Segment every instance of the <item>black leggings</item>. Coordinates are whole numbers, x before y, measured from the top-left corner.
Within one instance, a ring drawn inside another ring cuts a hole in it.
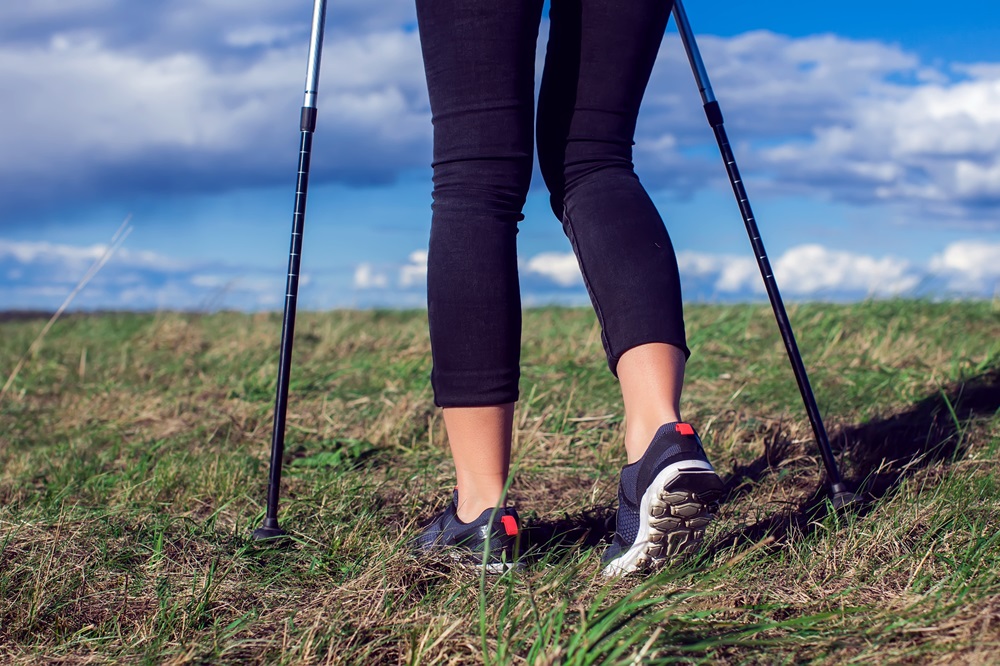
[[[515,401],[518,396],[521,314],[515,238],[532,173],[535,51],[543,0],[415,0],[434,128],[433,197],[428,274],[428,310],[433,360],[432,382],[436,405],[447,407],[496,405]],[[612,373],[625,350],[650,342],[673,344],[687,354],[677,260],[664,224],[633,170],[632,149],[637,113],[672,7],[671,0],[552,0],[549,39],[538,102],[537,131],[540,169],[551,196],[551,205],[572,245],[602,329],[602,341]]]

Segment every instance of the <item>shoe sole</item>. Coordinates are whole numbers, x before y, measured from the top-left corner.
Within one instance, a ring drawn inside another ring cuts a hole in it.
[[[607,564],[602,571],[605,576],[616,577],[639,571],[654,571],[670,561],[692,553],[697,550],[704,538],[706,528],[715,517],[713,511],[724,485],[709,462],[693,460],[675,463],[661,470],[643,494],[640,505],[640,526],[634,543],[627,551]]]
[[[526,568],[524,562],[513,559],[510,555],[505,553],[502,560],[482,563],[482,553],[477,553],[464,549],[459,546],[446,546],[433,549],[425,549],[414,554],[419,557],[436,559],[440,562],[467,571],[477,573],[485,571],[487,575],[501,575],[510,571],[520,571]]]
[[[510,571],[521,571],[525,569],[525,564],[522,562],[489,562],[484,565],[481,561],[467,555],[469,554],[449,553],[447,561],[461,569],[471,572],[477,573],[485,571],[487,575],[501,575]]]

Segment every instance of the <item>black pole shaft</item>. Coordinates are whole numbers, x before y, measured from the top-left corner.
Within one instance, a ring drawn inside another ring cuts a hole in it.
[[[757,262],[793,372],[827,471],[828,481],[835,493],[843,489],[842,480],[829,441],[788,316],[761,237],[722,119],[717,102],[710,102],[716,107],[712,110],[706,104],[706,113],[713,125],[715,135]]]
[[[252,533],[255,539],[271,539],[285,536],[286,532],[280,527],[277,519],[284,448],[284,442],[296,314],[310,163],[313,136],[316,126],[318,88],[326,7],[326,0],[314,0],[312,27],[304,99],[300,117],[300,144],[290,250],[289,257],[275,404],[266,513],[263,525]]]
[[[299,161],[288,270],[275,406],[266,515],[263,527],[269,529],[279,529],[277,517],[284,446],[284,440],[295,325],[299,279],[310,161],[313,132],[311,128],[301,130]]]
[[[786,350],[827,473],[827,478],[835,505],[849,503],[853,498],[844,485],[795,339],[794,334],[777,285],[725,128],[721,109],[715,98],[707,72],[681,0],[674,0],[673,14],[704,104],[704,110],[715,135],[757,262]]]

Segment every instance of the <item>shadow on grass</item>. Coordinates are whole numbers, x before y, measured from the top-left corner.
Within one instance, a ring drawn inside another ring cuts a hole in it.
[[[890,494],[906,477],[941,461],[958,461],[964,456],[969,444],[968,431],[975,421],[993,416],[1000,408],[1000,367],[988,371],[930,395],[905,410],[889,417],[842,429],[831,436],[831,444],[840,457],[852,461],[844,480],[866,500],[852,509],[858,516],[867,513],[874,502]],[[815,490],[809,499],[793,509],[776,513],[755,523],[716,537],[706,554],[710,556],[720,551],[750,547],[771,536],[778,543],[793,534],[807,536],[830,510],[825,484]],[[737,467],[728,479],[724,500],[731,500],[745,493],[792,449],[790,442],[776,438],[761,457],[748,465]]]
[[[527,521],[524,526],[521,546],[529,561],[536,561],[545,557],[560,559],[582,549],[593,549],[606,541],[614,534],[615,524],[615,508],[602,506],[588,509],[576,514],[568,515],[556,520]]]
[[[856,514],[865,515],[873,502],[891,493],[905,477],[940,461],[954,461],[963,458],[968,445],[967,432],[976,420],[993,416],[1000,407],[1000,368],[993,369],[926,397],[905,410],[886,418],[842,429],[831,436],[831,444],[840,457],[852,461],[845,481],[867,501],[852,508]],[[545,556],[558,558],[583,548],[593,548],[609,540],[615,529],[615,516],[613,507],[594,507],[583,512],[558,519],[528,522],[524,527],[523,546],[535,560]],[[704,553],[709,558],[721,551],[751,547],[770,537],[779,543],[793,534],[807,536],[829,511],[826,488],[824,483],[807,500],[796,507],[770,515],[754,523],[715,537]],[[722,503],[729,502],[752,491],[756,484],[796,450],[780,428],[765,440],[765,452],[750,464],[736,466],[728,477]]]

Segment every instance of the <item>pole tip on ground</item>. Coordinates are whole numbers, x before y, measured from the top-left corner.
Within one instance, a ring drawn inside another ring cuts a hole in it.
[[[834,511],[839,513],[854,510],[861,506],[863,502],[862,497],[847,490],[843,483],[837,483],[831,488],[830,499]]]
[[[266,526],[262,526],[252,532],[252,537],[254,541],[270,541],[276,544],[285,541],[289,534],[284,530],[277,526],[272,527]]]

